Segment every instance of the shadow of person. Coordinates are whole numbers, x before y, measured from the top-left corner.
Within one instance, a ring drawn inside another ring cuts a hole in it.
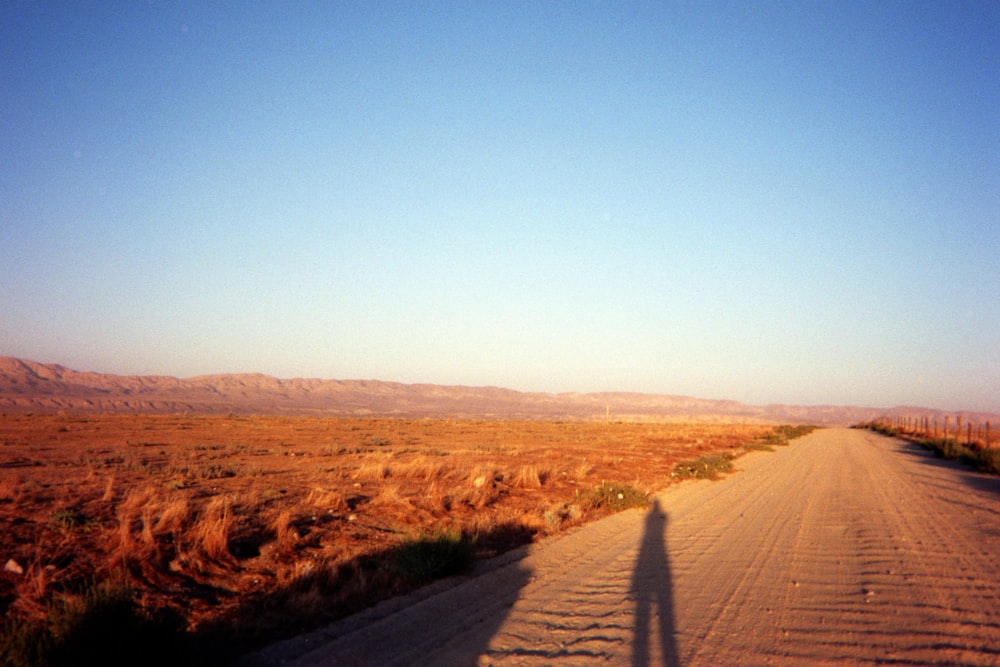
[[[665,543],[666,537],[667,516],[662,510],[657,498],[646,517],[641,547],[635,566],[629,594],[636,603],[634,633],[632,649],[632,666],[645,667],[652,663],[670,666],[680,665],[674,633],[673,602],[671,572]],[[654,633],[659,635],[659,660],[651,652],[657,646],[651,643],[651,637]]]

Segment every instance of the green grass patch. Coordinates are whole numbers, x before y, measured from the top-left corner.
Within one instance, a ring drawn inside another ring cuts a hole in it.
[[[88,529],[94,526],[97,522],[78,511],[69,509],[62,509],[54,512],[49,519],[49,525],[53,528],[66,532],[70,532],[79,529]]]
[[[680,462],[674,466],[673,477],[680,479],[716,479],[721,474],[729,472],[733,469],[732,459],[735,455],[728,453],[703,456],[692,460]]]
[[[392,569],[399,575],[407,579],[419,581],[430,581],[465,572],[471,569],[475,562],[475,542],[457,531],[441,531],[432,533],[422,533],[408,538],[393,551],[392,558]]]
[[[616,512],[632,508],[645,507],[649,504],[649,497],[628,484],[603,482],[597,487],[584,499],[582,504],[594,509],[606,509]]]

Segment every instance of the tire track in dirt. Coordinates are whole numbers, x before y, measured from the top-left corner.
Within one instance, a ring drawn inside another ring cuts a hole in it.
[[[913,664],[1000,665],[1000,481],[936,459],[912,445],[863,431],[832,429],[817,432],[773,453],[754,453],[736,461],[740,472],[719,482],[685,482],[659,494],[653,510],[624,512],[526,550],[526,555],[486,565],[477,577],[446,582],[407,601],[398,601],[260,654],[257,664],[322,665],[524,665]]]

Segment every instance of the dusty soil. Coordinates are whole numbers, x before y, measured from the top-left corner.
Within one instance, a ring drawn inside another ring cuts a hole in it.
[[[685,482],[660,493],[652,510],[620,513],[532,547],[519,557],[493,563],[470,578],[453,580],[405,600],[397,600],[313,634],[274,647],[247,664],[328,665],[548,665],[632,664],[737,665],[913,664],[1000,665],[1000,481],[939,460],[914,445],[864,431],[833,429],[816,432],[772,453],[754,453],[737,460],[738,473],[717,482]]]
[[[298,633],[352,612],[376,598],[401,592],[399,581],[379,577],[378,557],[420,530],[453,529],[477,536],[480,558],[568,529],[607,513],[586,504],[587,495],[603,481],[628,484],[645,493],[668,486],[675,463],[711,452],[733,451],[773,429],[765,425],[633,423],[100,414],[6,414],[0,420],[0,568],[0,616],[40,618],[48,601],[78,591],[85,583],[124,568],[148,605],[180,608],[195,631],[207,628],[253,641]]]

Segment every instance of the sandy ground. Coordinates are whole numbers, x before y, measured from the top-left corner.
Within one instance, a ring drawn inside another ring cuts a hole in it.
[[[1000,481],[939,460],[912,445],[864,431],[831,429],[816,432],[775,453],[758,452],[737,460],[738,473],[717,482],[683,482],[660,494],[651,510],[624,512],[484,566],[471,577],[447,581],[404,600],[395,600],[326,629],[270,648],[246,663],[313,667],[323,665],[751,665],[896,664],[1000,665]]]

